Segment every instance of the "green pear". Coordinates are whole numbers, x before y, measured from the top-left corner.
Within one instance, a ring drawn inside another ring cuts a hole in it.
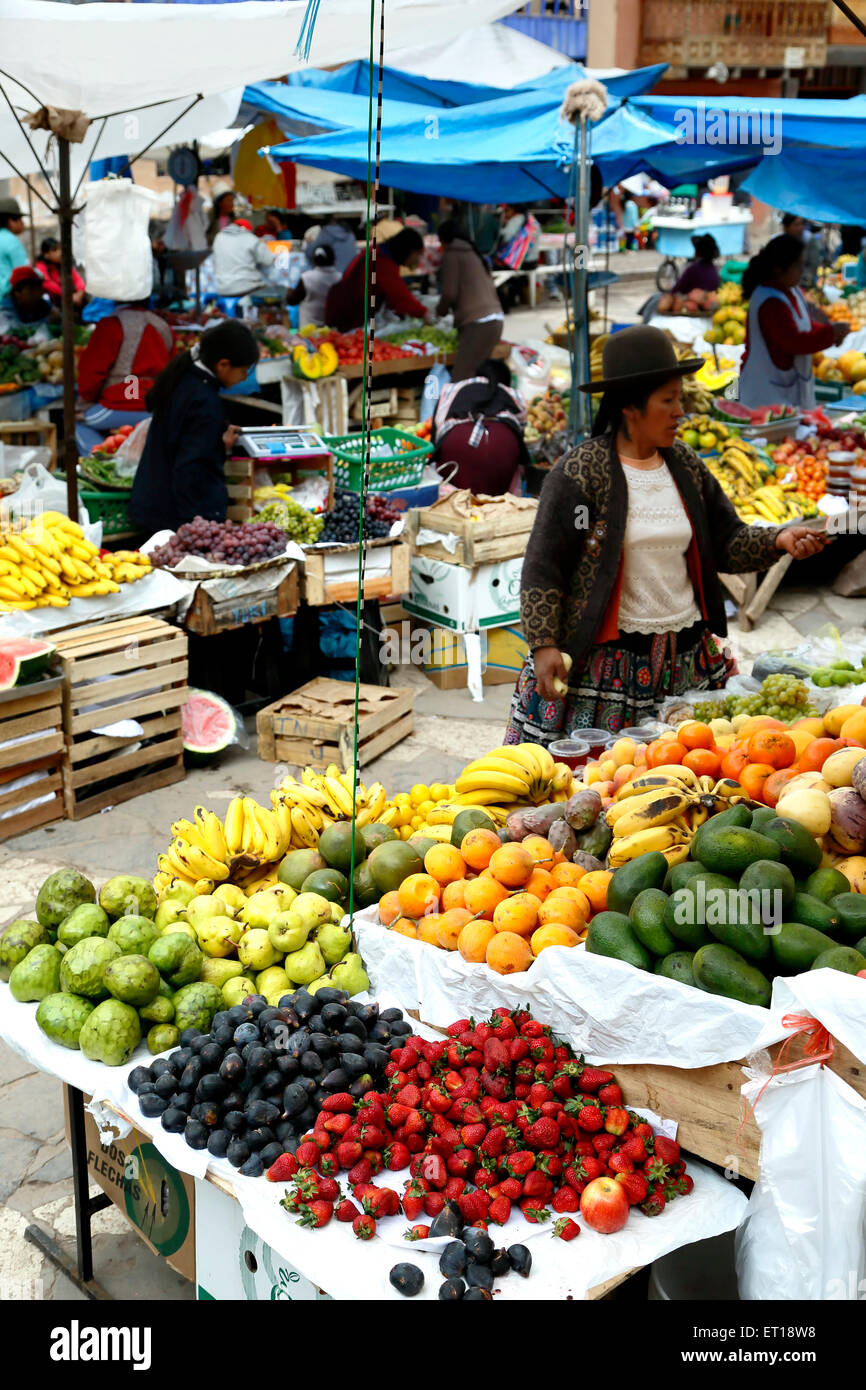
[[[308,942],[303,948],[286,956],[283,962],[283,966],[289,979],[296,984],[305,985],[317,978],[325,971],[325,962],[320,949],[315,942]]]
[[[293,903],[297,895],[293,889],[284,884],[277,884],[267,889],[263,889],[246,899],[244,906],[240,913],[240,917],[248,926],[256,928],[266,928],[274,916],[287,910]]]
[[[240,939],[237,948],[238,957],[245,968],[260,971],[279,963],[281,953],[275,949],[265,928],[251,928],[246,931]]]
[[[161,932],[173,928],[173,924],[187,918],[186,905],[179,899],[166,899],[162,901],[157,909],[154,920],[155,925]]]
[[[309,924],[305,923],[294,909],[290,907],[288,911],[279,914],[271,920],[267,930],[272,945],[280,952],[287,953],[299,950],[306,942],[311,930]]]
[[[306,892],[297,896],[293,905],[294,910],[304,922],[309,924],[310,930],[330,921],[332,902],[317,893]]]
[[[322,987],[333,987],[331,979],[329,974],[325,973],[305,986],[306,991],[311,995],[315,995]]]
[[[347,991],[350,996],[369,990],[370,982],[361,957],[358,953],[348,953],[341,962],[332,969],[330,976],[333,987],[339,989]]]
[[[238,960],[214,958],[206,955],[202,963],[200,979],[204,982],[211,984],[222,990],[225,984],[231,979],[239,977],[243,972],[243,967]]]
[[[272,994],[276,994],[277,1001],[282,995],[292,992],[293,986],[285,970],[280,966],[272,966],[256,975],[255,980],[257,992],[264,995],[269,1001]]]
[[[167,935],[179,933],[186,935],[194,941],[198,941],[196,931],[190,922],[182,920],[178,920],[170,924],[163,930],[163,935]]]
[[[328,923],[319,928],[315,938],[327,965],[331,966],[336,964],[343,959],[350,948],[352,939],[352,931],[351,926],[343,927],[335,923]]]
[[[199,895],[187,907],[186,915],[189,922],[196,928],[206,920],[216,917],[233,916],[234,912],[223,900],[210,895]]]
[[[330,919],[332,923],[339,924],[346,914],[342,906],[338,903],[331,903],[331,908]]]
[[[229,883],[221,883],[214,891],[212,896],[221,900],[237,913],[245,906],[247,901],[246,894],[238,885]]]
[[[222,987],[221,991],[225,1009],[231,1008],[242,1003],[246,996],[256,993],[255,984],[251,977],[244,975],[229,978]]]
[[[233,955],[242,935],[242,925],[224,915],[207,919],[198,925],[197,936],[199,946],[207,956],[219,958]]]
[[[160,902],[177,901],[186,907],[197,895],[194,887],[190,884],[185,883],[178,879],[173,879],[165,893],[161,895]]]

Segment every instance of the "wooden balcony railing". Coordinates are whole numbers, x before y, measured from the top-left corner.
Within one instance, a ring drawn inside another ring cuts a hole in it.
[[[754,0],[644,0],[640,60],[642,64],[666,62],[676,66],[707,67],[720,60],[730,67],[794,67],[823,65],[827,56],[827,0],[771,0],[770,4]]]

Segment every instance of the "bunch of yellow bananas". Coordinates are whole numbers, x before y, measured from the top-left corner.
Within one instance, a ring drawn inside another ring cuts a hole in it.
[[[471,804],[479,805],[538,804],[549,802],[557,791],[565,791],[564,779],[548,749],[538,744],[523,743],[498,747],[467,765],[455,781],[456,801],[464,805]],[[561,785],[555,786],[557,779]]]
[[[107,552],[103,557],[103,562],[111,572],[111,576],[117,583],[133,583],[151,572],[152,567],[149,557],[142,552],[138,551],[119,550],[112,552]]]
[[[730,778],[715,780],[709,776],[699,777],[689,769],[679,765],[662,765],[626,783],[620,788],[612,805],[607,808],[604,816],[614,835],[608,854],[609,868],[614,869],[644,853],[655,850],[664,854],[670,865],[682,862],[688,857],[690,843],[695,830],[712,815],[744,798],[741,786]]]
[[[19,531],[7,530],[0,532],[0,612],[43,607],[66,607],[72,598],[100,596],[119,591],[119,583],[139,577],[150,570],[150,562],[141,555],[133,565],[132,558],[137,552],[120,552],[125,557],[118,565],[113,557],[103,560],[97,547],[85,539],[81,525],[62,514],[48,511]]]
[[[750,522],[760,519],[779,525],[803,517],[809,517],[817,515],[817,507],[813,501],[799,493],[785,490],[777,483],[765,485],[753,491],[749,497],[742,500],[732,499],[741,519]]]
[[[286,807],[277,806],[272,810],[261,806],[250,797],[236,797],[230,802],[224,823],[217,814],[198,805],[194,811],[194,822],[184,819],[174,822],[171,828],[174,837],[167,851],[158,857],[158,872],[153,883],[159,893],[164,892],[173,879],[194,885],[198,892],[212,892],[215,884],[230,882],[245,888],[262,886],[262,880],[273,872],[275,878],[277,865],[292,844],[292,823]]]
[[[293,847],[311,847],[317,843],[319,832],[326,826],[342,820],[351,820],[354,812],[356,825],[360,828],[381,819],[388,802],[387,793],[380,781],[366,786],[351,768],[342,772],[337,764],[330,764],[323,773],[308,766],[302,771],[300,780],[286,777],[272,797],[275,807],[279,801],[288,806],[294,830]]]

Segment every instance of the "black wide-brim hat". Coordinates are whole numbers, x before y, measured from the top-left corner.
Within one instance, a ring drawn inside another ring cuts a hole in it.
[[[648,325],[638,325],[618,331],[610,336],[603,348],[602,361],[603,377],[578,386],[581,391],[598,393],[629,383],[642,382],[659,384],[673,376],[686,376],[697,372],[703,365],[703,358],[693,357],[681,360],[677,358],[673,342],[662,330]]]

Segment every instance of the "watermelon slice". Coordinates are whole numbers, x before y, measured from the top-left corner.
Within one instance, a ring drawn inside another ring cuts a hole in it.
[[[185,763],[190,766],[203,766],[214,762],[237,737],[237,717],[231,705],[212,692],[190,688],[187,701],[182,710],[182,732]]]
[[[762,407],[751,412],[751,421],[754,426],[765,426],[771,424],[776,417],[773,413],[773,406]]]
[[[735,421],[749,422],[751,418],[751,411],[737,401],[723,400],[716,399],[714,409],[715,413],[724,419]]]
[[[30,683],[41,678],[49,665],[56,650],[55,646],[47,641],[25,637],[0,637],[0,691]]]

